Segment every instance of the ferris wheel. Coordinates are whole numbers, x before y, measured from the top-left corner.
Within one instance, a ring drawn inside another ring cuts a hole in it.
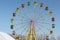
[[[23,3],[20,6],[16,8],[16,10],[13,12],[12,18],[11,18],[11,27],[10,28],[13,30],[13,32],[16,32],[17,34],[21,34],[21,35],[27,35],[32,24],[34,24],[35,33],[36,33],[36,35],[44,34],[45,32],[46,34],[53,34],[53,30],[55,28],[55,24],[54,24],[55,18],[54,18],[53,12],[51,10],[49,10],[49,7],[44,4],[44,3],[41,2],[39,3],[35,1],[34,2],[26,2],[26,3]],[[32,22],[32,21],[34,21]],[[31,22],[32,22],[32,23]],[[34,23],[33,23],[34,22]]]

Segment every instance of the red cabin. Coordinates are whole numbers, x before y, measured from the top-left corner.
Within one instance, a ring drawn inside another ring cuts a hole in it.
[[[15,35],[15,31],[14,30],[12,34]]]
[[[52,19],[52,22],[56,21],[55,20],[54,16]]]
[[[40,7],[43,7],[43,3],[40,3]]]
[[[49,40],[48,36],[46,36],[46,40]]]
[[[16,13],[13,13],[14,18],[16,15]]]
[[[23,3],[22,6],[23,9],[25,7]]]

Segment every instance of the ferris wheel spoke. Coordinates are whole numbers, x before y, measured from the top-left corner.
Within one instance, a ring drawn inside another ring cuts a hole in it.
[[[14,29],[16,30],[21,29],[25,27],[20,27],[20,26]]]
[[[37,22],[40,24],[41,23],[41,24],[45,24],[52,25],[49,23],[45,22]]]
[[[48,17],[41,18],[44,16],[37,18],[37,20],[41,20],[46,21],[51,20],[51,18],[46,18]]]
[[[22,34],[26,34],[27,36],[27,33],[29,29],[30,28],[25,28],[27,29],[23,31],[26,31]]]
[[[50,24],[52,22],[36,22],[39,24]]]
[[[27,28],[28,27],[26,27],[22,29],[21,34],[24,34]]]
[[[14,29],[17,30],[19,30],[21,27],[21,29],[25,27],[21,26],[18,26],[20,27],[15,26],[18,27]]]
[[[44,33],[40,27],[37,28],[36,26],[37,30],[36,29],[37,34],[40,33],[38,34],[43,33]]]
[[[25,25],[24,23],[20,23],[18,24],[14,24],[14,26]]]
[[[46,31],[41,30],[40,29],[38,33],[42,32],[40,33],[45,34],[46,34]],[[46,28],[48,32],[50,29]],[[38,29],[39,29],[39,28],[38,27]]]
[[[19,28],[19,29],[15,29],[19,33],[19,31],[20,31],[20,34],[22,34],[25,30],[26,27],[22,29]],[[23,30],[24,29],[24,31]],[[18,31],[18,30],[20,30]]]
[[[40,27],[36,28],[38,27],[34,27],[37,29],[39,28],[41,31],[41,28]]]
[[[43,13],[43,14],[38,16],[38,18],[43,17],[44,15],[44,17],[48,15],[48,17],[50,17],[49,14]]]
[[[50,19],[46,20],[47,19],[43,20],[38,21],[40,20],[36,21],[38,22],[47,22],[51,23],[51,20]]]
[[[13,29],[17,31],[20,30],[22,29],[20,27]]]
[[[25,29],[22,31],[26,31],[24,33],[26,33],[26,35],[27,35],[30,28],[31,27],[26,26],[26,30]]]
[[[14,24],[16,25],[25,25],[26,22],[20,22],[18,23],[18,22]]]

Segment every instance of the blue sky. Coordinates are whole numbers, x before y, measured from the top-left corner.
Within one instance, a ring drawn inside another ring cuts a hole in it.
[[[11,32],[10,25],[10,19],[12,18],[12,14],[15,10],[18,6],[19,7],[20,4],[23,3],[30,1],[31,2],[35,0],[1,0],[0,1],[0,31],[6,32],[9,33]],[[36,0],[35,1],[39,2],[37,3],[42,2],[48,6],[51,11],[52,9],[55,19],[55,30],[54,28],[55,35],[60,35],[60,17],[59,19],[60,15],[60,3],[59,5],[60,0]],[[18,3],[17,4],[17,2],[18,2]]]

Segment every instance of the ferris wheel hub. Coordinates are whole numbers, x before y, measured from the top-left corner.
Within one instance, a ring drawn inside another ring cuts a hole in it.
[[[32,22],[34,22],[34,20],[29,21]]]

